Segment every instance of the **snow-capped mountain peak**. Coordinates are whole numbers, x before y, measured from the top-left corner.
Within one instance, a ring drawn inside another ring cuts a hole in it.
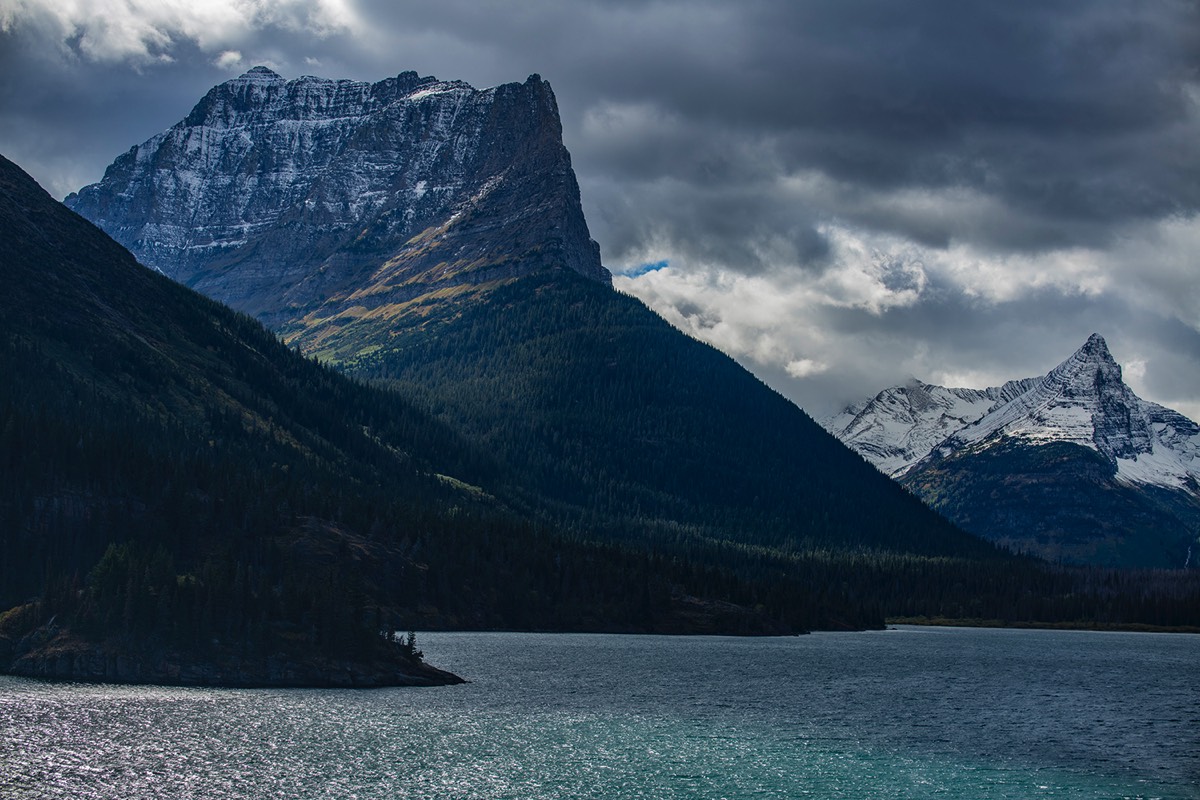
[[[1068,441],[1094,448],[1110,459],[1127,458],[1152,451],[1152,436],[1146,416],[1141,408],[1144,404],[1123,381],[1121,367],[1115,362],[1103,338],[1094,333],[1084,345],[1027,391],[954,434],[949,446],[974,444],[997,435],[1013,436],[1036,442]]]
[[[1099,451],[1115,469],[1118,480],[1176,488],[1195,487],[1200,479],[1200,426],[1170,409],[1142,400],[1123,382],[1122,371],[1101,335],[1094,333],[1078,350],[1042,378],[1021,380],[982,390],[944,388],[914,381],[881,392],[873,399],[823,421],[825,427],[889,475],[900,478],[933,451],[943,456],[969,448],[985,448],[1001,441],[1019,441],[1034,445],[1065,441]]]

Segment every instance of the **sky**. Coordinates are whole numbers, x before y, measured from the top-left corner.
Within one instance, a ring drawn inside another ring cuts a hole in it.
[[[261,63],[290,78],[306,75],[376,81],[409,70],[482,88],[541,74],[555,90],[589,225],[620,290],[636,295],[679,328],[722,349],[817,418],[913,377],[941,385],[981,387],[1046,373],[1099,331],[1139,395],[1200,420],[1200,3],[1170,0],[1123,3],[1052,0],[992,2],[758,0],[666,2],[571,0],[397,2],[379,0],[0,0],[0,153],[22,166],[58,198],[96,180],[117,155],[181,120],[210,87]]]

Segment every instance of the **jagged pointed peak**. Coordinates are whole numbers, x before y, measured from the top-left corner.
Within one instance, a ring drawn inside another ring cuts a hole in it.
[[[1044,376],[1008,381],[1001,386],[982,389],[945,388],[910,379],[821,422],[831,432],[889,475],[901,476],[932,453],[947,455],[1001,442],[1031,445],[1062,441],[1096,450],[1108,459],[1122,481],[1174,487],[1194,487],[1200,477],[1200,425],[1175,412],[1143,400],[1124,382],[1120,365],[1114,359],[1103,336],[1094,332],[1072,355]]]
[[[1098,333],[1092,333],[1082,347],[1076,352],[1088,356],[1094,359],[1100,359],[1110,361],[1114,360],[1109,350],[1105,339]]]
[[[1117,381],[1121,381],[1121,368],[1112,355],[1103,336],[1094,332],[1079,349],[1047,375],[1048,380],[1079,374],[1086,371],[1090,374],[1097,368]]]
[[[1005,436],[1036,443],[1055,441],[1079,444],[1099,451],[1115,465],[1119,458],[1135,458],[1137,454],[1151,452],[1153,435],[1148,426],[1143,403],[1123,381],[1121,367],[1113,358],[1103,337],[1094,333],[1078,350],[1025,392],[1007,402],[1000,403],[977,422],[964,428],[953,436],[956,446],[981,442],[990,438]]]

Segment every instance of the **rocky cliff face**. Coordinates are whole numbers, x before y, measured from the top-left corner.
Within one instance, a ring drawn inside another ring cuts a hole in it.
[[[982,418],[954,433],[942,447],[958,449],[998,436],[1016,437],[1031,442],[1065,441],[1095,449],[1115,464],[1154,453],[1154,432],[1151,426],[1152,410],[1166,410],[1140,400],[1123,381],[1121,368],[1112,357],[1103,338],[1095,334],[1069,358],[1017,397],[992,409]],[[1193,423],[1189,423],[1193,433],[1200,432]]]
[[[289,81],[261,66],[212,89],[180,123],[117,158],[100,182],[66,198],[67,205],[100,226],[147,265],[315,346],[323,332],[402,314],[421,298],[468,292],[539,270],[565,268],[605,283],[611,280],[589,235],[551,89],[539,76],[485,90],[408,73],[375,84],[307,77]]]
[[[1093,334],[1081,348],[1042,378],[1019,380],[989,390],[951,389],[916,382],[884,391],[871,400],[824,421],[826,428],[966,529],[1015,548],[1062,560],[1111,564],[1184,565],[1200,528],[1200,426],[1175,411],[1140,399],[1123,381],[1122,372],[1101,336]]]

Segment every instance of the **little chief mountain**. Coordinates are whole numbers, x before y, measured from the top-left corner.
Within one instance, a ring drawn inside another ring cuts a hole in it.
[[[306,77],[289,81],[260,66],[211,90],[181,122],[116,159],[101,181],[66,199],[67,205],[96,223],[145,264],[263,321],[288,343],[349,373],[391,385],[498,458],[529,503],[602,538],[689,542],[727,540],[796,548],[868,546],[922,553],[988,554],[989,546],[949,525],[870,469],[797,409],[722,354],[679,333],[639,302],[615,292],[586,225],[552,90],[539,76],[485,90],[408,73],[373,84]]]
[[[409,73],[373,84],[306,77],[289,82],[264,67],[211,89],[183,121],[118,158],[101,181],[66,199],[67,205],[99,225],[145,264],[236,309],[254,315],[310,351],[344,362],[386,341],[395,318],[421,312],[422,301],[469,295],[539,270],[565,268],[607,285],[611,280],[589,235],[550,87],[536,75],[525,82],[478,91],[461,82],[443,82]]]

